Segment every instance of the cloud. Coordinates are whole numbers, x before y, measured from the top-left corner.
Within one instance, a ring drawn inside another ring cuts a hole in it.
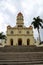
[[[11,17],[15,18],[12,16],[15,14],[16,10],[16,6],[13,5],[10,1],[11,0],[7,1],[9,0],[2,0],[0,3],[0,31],[1,31],[5,32],[6,30],[6,26],[9,24],[13,24],[11,22],[12,18]]]
[[[0,13],[0,26],[4,20],[3,16],[2,15],[4,14]]]
[[[27,0],[29,1],[25,0],[21,0],[22,9],[23,9],[25,16],[25,22],[27,22],[27,25],[31,25],[31,23],[33,20],[33,18],[39,16],[43,19],[43,0]],[[37,37],[38,35],[38,31],[37,33],[35,29],[34,31],[34,37],[38,38]],[[40,31],[41,39],[43,39],[43,33],[42,32],[43,30]],[[25,23],[25,25],[26,25],[26,24]]]
[[[28,26],[30,26],[32,21],[33,21],[33,17],[35,17],[40,16],[43,20],[43,0],[0,0],[0,31],[4,31],[5,32],[6,31],[6,27],[8,24],[12,26],[14,26],[16,23],[16,17],[19,11],[20,12],[21,11],[23,13],[25,25]],[[35,30],[34,32],[34,36],[37,36],[38,34]],[[43,34],[41,31],[42,34],[41,35]]]
[[[12,2],[2,1],[2,2],[0,7],[2,11],[6,11],[7,10],[11,12],[12,14],[16,12],[16,7],[12,4],[10,3]]]

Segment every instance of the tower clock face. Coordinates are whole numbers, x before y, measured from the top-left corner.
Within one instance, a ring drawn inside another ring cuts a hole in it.
[[[20,20],[22,20],[22,16],[20,16]]]

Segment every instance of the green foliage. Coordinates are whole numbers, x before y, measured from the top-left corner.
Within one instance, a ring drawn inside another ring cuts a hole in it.
[[[35,30],[37,28],[39,36],[39,41],[41,42],[40,36],[40,32],[39,31],[40,27],[43,28],[43,24],[42,26],[43,21],[38,15],[38,17],[34,18],[36,17],[33,18],[33,22],[31,23],[34,27]]]
[[[3,33],[2,31],[0,34],[0,39],[6,39],[6,37]]]
[[[33,25],[35,29],[37,28],[38,30],[41,26],[42,29],[43,27],[42,25],[43,21],[39,16],[35,18],[33,18],[32,26]]]

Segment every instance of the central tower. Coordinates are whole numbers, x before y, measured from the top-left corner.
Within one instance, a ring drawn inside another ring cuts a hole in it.
[[[19,27],[23,27],[24,23],[23,20],[24,22],[23,16],[21,12],[19,12],[17,16],[17,24],[16,22],[18,28]]]

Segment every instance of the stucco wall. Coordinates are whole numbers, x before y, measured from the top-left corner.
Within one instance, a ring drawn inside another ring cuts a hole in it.
[[[31,40],[30,41],[30,44],[28,45],[34,45],[34,39],[33,34],[33,30],[28,28],[9,28],[11,29],[7,29],[7,45],[12,45],[10,43],[10,39],[13,39],[13,45],[18,45],[18,39],[21,38],[22,40],[22,45],[27,45],[27,39]],[[11,34],[11,31],[13,31],[13,34]],[[29,33],[27,33],[28,30]],[[21,32],[20,33],[20,31],[21,31]]]

